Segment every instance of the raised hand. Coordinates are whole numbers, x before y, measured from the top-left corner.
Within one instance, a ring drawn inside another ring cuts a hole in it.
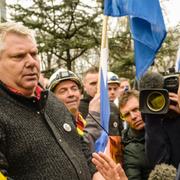
[[[112,158],[101,152],[97,153],[93,153],[93,157],[92,161],[95,165],[97,169],[106,180],[128,180],[127,176],[126,176],[124,171],[120,164],[116,164],[113,160]]]

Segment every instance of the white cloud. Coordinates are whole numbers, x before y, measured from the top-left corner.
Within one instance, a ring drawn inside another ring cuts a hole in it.
[[[180,0],[172,0],[168,1],[163,0],[162,2],[161,0],[161,4],[164,9],[164,13],[163,11],[165,18],[165,22],[166,20],[167,27],[171,27],[176,26],[179,22],[180,24]]]

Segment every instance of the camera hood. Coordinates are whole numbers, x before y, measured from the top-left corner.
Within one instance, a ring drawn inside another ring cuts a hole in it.
[[[152,88],[154,89],[144,89],[140,91],[140,97],[139,101],[140,111],[145,114],[166,114],[168,112],[170,100],[169,99],[168,90],[164,89],[156,89]]]

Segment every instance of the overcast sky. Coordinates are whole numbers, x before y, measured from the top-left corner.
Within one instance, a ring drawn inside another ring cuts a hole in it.
[[[170,26],[171,27],[177,25],[180,21],[180,0],[172,0],[166,1],[168,0],[162,0],[162,7],[165,7],[165,12],[164,14],[166,15],[165,20],[168,27]],[[18,2],[22,4],[27,7],[31,4],[32,0],[6,0],[7,4],[10,4]],[[89,4],[96,3],[96,0],[84,0],[85,2]],[[57,0],[57,2],[61,2],[63,0]],[[148,0],[150,1],[152,0]]]
[[[171,1],[166,2],[168,1],[163,1],[162,7],[163,6],[165,6],[166,16],[165,20],[167,21],[168,25],[169,26],[173,26],[177,25],[180,21],[180,0],[169,0]]]

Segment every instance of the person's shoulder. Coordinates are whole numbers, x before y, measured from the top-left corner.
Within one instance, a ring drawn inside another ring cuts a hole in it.
[[[116,113],[114,114],[119,114],[119,110],[117,106],[114,104],[116,103],[110,102],[110,111]]]
[[[89,104],[92,98],[89,96],[83,96],[80,101],[80,106],[79,107],[80,109],[84,109],[85,107],[85,109],[89,107]]]
[[[49,106],[53,107],[57,107],[58,106],[60,108],[65,108],[65,107],[64,103],[57,98],[54,94],[55,93],[49,92],[48,91],[48,95],[47,104],[49,104]]]
[[[89,104],[90,101],[88,99],[84,98],[83,97],[80,101],[80,104]]]

